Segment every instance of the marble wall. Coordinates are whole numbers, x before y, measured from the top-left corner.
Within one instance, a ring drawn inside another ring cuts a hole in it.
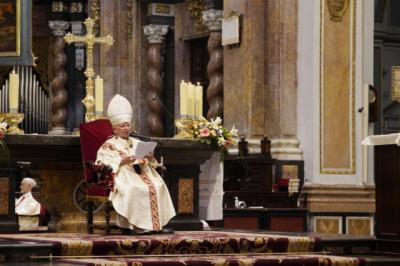
[[[147,76],[147,41],[143,33],[143,26],[147,24],[145,20],[146,12],[146,5],[139,1],[111,1],[101,0],[100,12],[101,16],[101,35],[105,35],[109,34],[113,36],[115,41],[111,49],[103,46],[97,51],[99,59],[96,66],[95,71],[103,77],[104,81],[104,95],[105,111],[109,102],[114,95],[118,93],[126,97],[132,103],[133,111],[133,128],[142,134],[148,134],[148,130],[146,120],[148,110],[146,102]]]
[[[296,137],[297,113],[297,21],[297,1],[293,0],[280,1],[276,0],[266,1],[259,0],[251,1],[234,1],[224,0],[224,16],[229,15],[232,11],[236,11],[243,15],[242,35],[240,47],[231,49],[227,47],[224,48],[224,106],[225,122],[228,126],[235,124],[238,128],[240,133],[250,138],[259,138],[266,135],[272,138],[291,138]]]
[[[242,33],[240,47],[232,48],[224,47],[224,110],[225,126],[229,127],[234,124],[238,129],[240,134],[249,137],[260,137],[264,135],[266,130],[266,123],[265,125],[267,95],[264,77],[266,60],[265,56],[266,36],[265,28],[266,8],[266,1],[262,0],[246,1],[242,0],[238,1],[234,1],[224,0],[224,16],[229,15],[233,10],[243,15]]]

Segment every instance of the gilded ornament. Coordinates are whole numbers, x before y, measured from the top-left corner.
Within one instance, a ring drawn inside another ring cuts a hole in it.
[[[349,5],[349,0],[327,0],[328,9],[329,11],[331,20],[337,22],[341,21],[343,17],[346,12]]]
[[[84,8],[82,3],[78,2],[75,2],[71,3],[70,9],[71,13],[79,13],[83,12],[83,10]]]
[[[400,102],[400,66],[392,66],[391,70],[392,74],[391,81],[391,97],[393,101],[395,101]]]
[[[94,26],[93,30],[95,35],[98,35],[100,31],[100,0],[90,0],[89,4],[89,8],[90,12],[89,13],[90,17],[94,20]]]
[[[202,31],[207,29],[205,25],[203,20],[202,13],[205,9],[206,5],[205,0],[187,0],[188,5],[188,9],[190,16],[194,18],[196,20],[195,25],[195,26],[198,31]]]

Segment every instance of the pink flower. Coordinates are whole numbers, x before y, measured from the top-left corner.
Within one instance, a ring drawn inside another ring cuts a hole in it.
[[[199,130],[199,132],[201,137],[208,137],[210,134],[210,129],[206,127],[202,128]]]

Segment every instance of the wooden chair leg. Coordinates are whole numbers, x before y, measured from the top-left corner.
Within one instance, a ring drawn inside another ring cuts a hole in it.
[[[87,208],[87,230],[89,234],[92,234],[93,232],[93,201],[92,199],[88,199],[87,202],[88,203]]]
[[[106,204],[105,214],[106,226],[106,235],[110,234],[110,214],[111,208],[110,201],[107,201]]]

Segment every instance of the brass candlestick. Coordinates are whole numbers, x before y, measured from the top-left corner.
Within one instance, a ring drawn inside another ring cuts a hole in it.
[[[174,136],[176,137],[174,138],[187,139],[192,139],[193,137],[193,136],[190,131],[193,127],[193,119],[187,117],[183,117],[179,119],[177,119],[175,120],[175,124],[178,130],[178,134]]]
[[[203,122],[207,122],[207,121],[204,117],[182,116],[182,118],[178,119],[175,120],[175,124],[178,130],[178,134],[174,136],[176,137],[174,138],[189,139],[193,139],[193,132],[190,132],[199,125],[199,123]]]
[[[24,114],[22,113],[1,113],[0,116],[0,121],[3,121],[7,123],[8,127],[6,133],[9,134],[24,134],[24,132],[22,129],[18,128],[18,124],[19,124],[23,121],[24,117]]]

